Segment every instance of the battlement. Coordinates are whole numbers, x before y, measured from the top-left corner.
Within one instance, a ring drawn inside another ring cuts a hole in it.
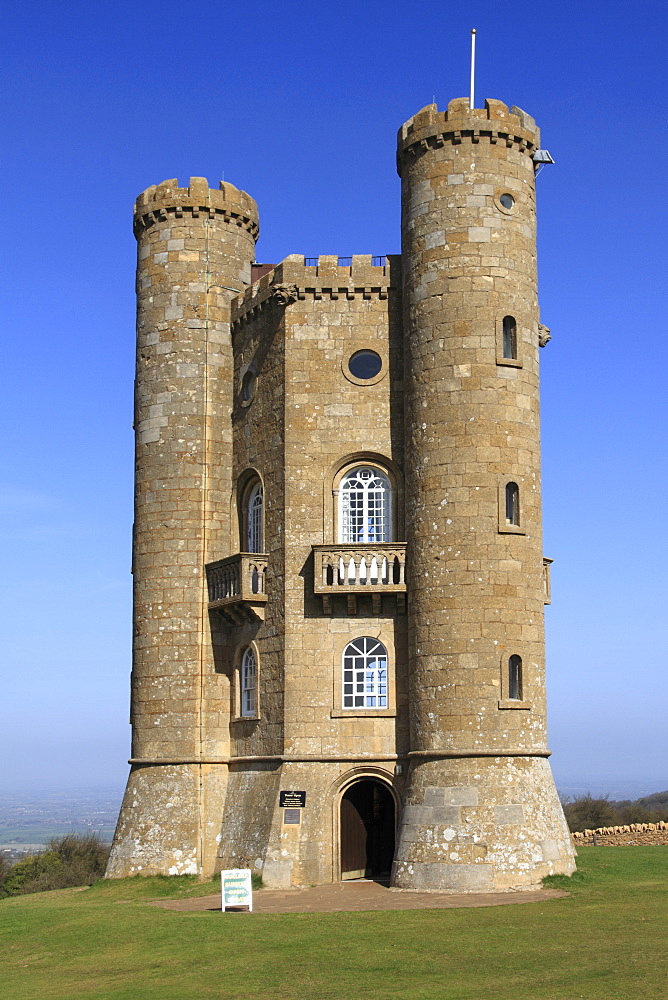
[[[393,271],[396,285],[400,279],[400,255],[376,256],[369,255],[354,255],[347,257],[332,255],[322,255],[311,258],[294,254],[287,257],[270,271],[263,275],[232,302],[232,323],[240,322],[273,300],[281,307],[310,295],[318,299],[344,297],[348,299],[377,297],[382,299],[387,297],[392,281]]]
[[[222,180],[218,189],[211,189],[206,178],[192,177],[188,187],[178,187],[178,179],[167,180],[158,185],[152,185],[139,195],[134,207],[134,227],[135,235],[155,224],[166,220],[170,215],[180,219],[183,215],[221,217],[225,222],[245,228],[256,240],[259,232],[257,203],[247,193]]]
[[[501,100],[485,99],[485,109],[470,109],[467,97],[450,100],[446,111],[439,111],[436,104],[427,105],[402,125],[398,133],[397,165],[399,174],[405,158],[417,155],[429,148],[449,142],[456,144],[466,141],[477,143],[483,139],[493,144],[501,142],[508,146],[516,146],[521,151],[530,155],[540,146],[540,132],[534,119],[515,105],[510,110]]]

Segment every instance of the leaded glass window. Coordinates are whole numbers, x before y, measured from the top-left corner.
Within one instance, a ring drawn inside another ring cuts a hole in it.
[[[254,717],[257,713],[257,675],[255,655],[253,649],[250,647],[245,650],[242,658],[241,669],[241,716],[246,717]]]
[[[373,637],[360,637],[347,645],[343,653],[342,690],[342,708],[388,708],[388,682],[387,651],[383,644]]]
[[[388,477],[378,469],[363,466],[354,469],[347,473],[341,483],[339,496],[340,502],[339,539],[341,543],[356,544],[373,544],[392,542],[392,532],[391,487]]]
[[[247,551],[253,553],[263,552],[263,488],[261,483],[257,483],[250,492],[248,500],[247,517]]]

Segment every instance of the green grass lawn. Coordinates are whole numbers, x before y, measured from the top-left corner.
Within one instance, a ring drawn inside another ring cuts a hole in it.
[[[572,879],[555,877],[547,883],[570,891],[570,897],[549,902],[476,909],[270,915],[237,913],[167,911],[146,905],[146,900],[162,895],[199,895],[217,890],[218,882],[201,885],[187,879],[130,879],[97,883],[92,889],[59,891],[0,900],[0,990],[4,1000],[247,1000],[286,998],[293,1000],[505,1000],[661,1000],[668,995],[666,960],[668,849],[660,847],[580,848],[579,871]]]

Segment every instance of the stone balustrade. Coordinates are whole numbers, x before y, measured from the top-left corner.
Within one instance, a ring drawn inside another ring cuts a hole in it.
[[[227,619],[235,624],[256,619],[264,620],[264,607],[267,601],[266,584],[267,555],[258,553],[239,553],[232,556],[207,565],[206,569],[209,599],[209,609],[219,611]]]
[[[398,613],[403,613],[405,609],[405,596],[407,588],[405,576],[406,542],[352,545],[348,544],[320,545],[313,546],[314,562],[314,593],[322,596],[324,613],[332,613],[332,598],[337,595],[346,596],[349,613],[355,614],[357,610],[357,598],[361,595],[371,595],[373,612],[378,615],[381,611],[383,595],[393,595]]]

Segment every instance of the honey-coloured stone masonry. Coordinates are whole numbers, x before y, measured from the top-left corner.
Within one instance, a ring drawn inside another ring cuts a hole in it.
[[[226,867],[251,867],[271,886],[317,884],[364,876],[389,876],[397,887],[462,892],[516,889],[535,885],[545,874],[573,871],[573,850],[549,768],[546,735],[543,612],[547,592],[541,526],[538,352],[548,338],[537,303],[534,154],[541,143],[533,118],[496,100],[474,111],[460,98],[442,112],[430,105],[401,127],[396,158],[402,182],[402,252],[392,257],[288,256],[277,266],[253,262],[259,221],[253,198],[226,183],[211,191],[203,178],[165,182],[140,194],[135,207],[138,303],[136,508],[134,542],[135,621],[132,695],[132,767],[107,874],[197,873],[206,876]]]

